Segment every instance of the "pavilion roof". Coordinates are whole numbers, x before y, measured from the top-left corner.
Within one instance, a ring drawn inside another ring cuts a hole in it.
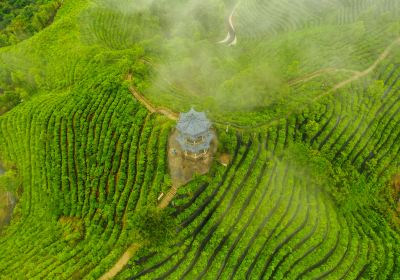
[[[185,113],[181,113],[178,122],[177,126],[176,126],[179,131],[184,134],[195,137],[196,136],[202,134],[206,132],[210,129],[211,125],[211,123],[206,116],[204,112],[198,112],[196,111],[192,108],[189,112]]]

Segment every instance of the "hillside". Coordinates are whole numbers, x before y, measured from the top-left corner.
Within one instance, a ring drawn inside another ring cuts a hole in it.
[[[0,46],[0,244],[0,279],[117,279],[400,279],[400,78],[400,2],[393,0],[283,0],[199,1],[103,0],[65,1],[10,1],[0,4],[0,15],[9,13],[8,19],[0,18],[0,33],[14,38],[8,30],[27,13],[33,18],[45,18],[39,11],[51,6],[48,20],[27,34]],[[212,121],[219,140],[217,159],[224,153],[230,160],[226,167],[215,160],[208,175],[199,176],[169,195],[174,198],[169,205],[159,204],[160,193],[167,194],[173,185],[168,168],[168,137],[175,126],[177,113],[192,108],[205,111]]]

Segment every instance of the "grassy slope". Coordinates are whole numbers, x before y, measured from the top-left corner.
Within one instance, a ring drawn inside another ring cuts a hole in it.
[[[124,26],[148,25],[150,31],[157,26],[157,19],[123,14],[119,9],[110,11],[101,5],[91,6],[85,1],[66,1],[53,24],[34,37],[15,46],[0,50],[0,66],[20,76],[28,92],[36,92],[31,99],[0,118],[0,157],[16,164],[23,181],[24,190],[12,224],[0,239],[1,250],[0,269],[6,277],[90,278],[99,276],[112,266],[125,249],[131,244],[135,211],[148,204],[155,204],[158,193],[168,187],[164,184],[166,141],[171,123],[161,117],[151,116],[132,98],[123,79],[127,72],[133,72],[135,84],[155,100],[148,69],[169,70],[157,67],[163,58],[155,44],[160,39]],[[200,275],[242,278],[246,275],[272,277],[323,277],[326,271],[333,280],[342,275],[349,278],[381,276],[389,279],[400,275],[398,259],[399,234],[389,226],[393,201],[389,198],[386,183],[399,166],[397,67],[398,54],[394,53],[369,76],[348,86],[335,95],[322,99],[302,113],[283,119],[278,125],[252,133],[245,132],[237,140],[233,130],[225,142],[236,156],[229,170],[215,165],[213,178],[197,180],[182,190],[174,218],[181,224],[173,246],[143,248],[122,274],[121,278],[141,275],[147,277],[194,278]],[[263,38],[249,38],[233,50],[215,45],[214,39],[185,42],[183,46],[213,50],[222,71],[233,65],[235,71],[228,73],[233,84],[254,76],[248,69],[269,70],[273,64],[279,78],[293,79],[323,67],[344,67],[360,70],[368,66],[398,33],[396,27],[384,38],[371,36],[371,42],[364,46],[366,31],[354,39],[348,36],[363,27],[361,23],[350,23],[339,41],[341,59],[324,60],[337,50],[331,46],[321,47],[317,61],[298,52],[305,38],[324,41],[321,33],[329,31],[328,37],[342,30],[325,26],[316,26],[281,34],[270,41]],[[187,92],[194,88],[186,85],[180,90],[157,83],[155,87],[166,89],[157,95],[157,103],[177,109],[189,107]],[[213,113],[215,117],[245,123],[285,116],[287,103],[276,113],[265,110],[232,115],[223,111]],[[311,89],[322,80],[287,89],[290,94],[297,93],[290,103],[297,106],[322,91]],[[219,75],[203,88],[202,83],[209,73],[207,67],[192,81],[207,94],[225,77]],[[218,98],[225,99],[224,95],[210,95],[212,99],[189,95],[191,102],[199,107],[209,105],[218,107]],[[287,65],[299,60],[303,62],[292,73],[286,73]],[[351,39],[353,48],[347,52],[343,41]],[[342,79],[341,75],[329,75],[329,82]],[[165,44],[174,46],[178,43],[165,40]],[[376,79],[385,82],[374,87]],[[254,84],[266,77],[255,78]]]

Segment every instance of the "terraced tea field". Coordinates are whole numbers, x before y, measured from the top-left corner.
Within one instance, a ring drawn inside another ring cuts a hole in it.
[[[115,255],[120,253],[129,239],[127,235],[131,226],[127,218],[140,206],[154,204],[162,186],[165,164],[166,142],[170,126],[169,122],[161,118],[149,115],[145,109],[133,101],[128,90],[119,89],[118,85],[103,82],[97,85],[99,93],[95,95],[82,93],[54,97],[44,96],[34,101],[37,107],[21,106],[1,122],[1,144],[12,161],[23,163],[19,168],[24,171],[23,176],[25,188],[20,204],[20,221],[11,231],[9,237],[1,240],[2,252],[8,256],[1,264],[1,272],[18,278],[53,277],[71,278],[77,275],[94,274],[108,265]],[[12,132],[15,126],[24,135],[31,135],[27,138]],[[94,258],[102,259],[100,263],[92,263]],[[32,108],[41,108],[38,112]],[[84,236],[92,236],[88,240]]]
[[[399,132],[394,133],[399,121],[398,98],[396,91],[399,81],[399,67],[389,63],[381,66],[369,80],[377,79],[385,81],[385,91],[373,97],[364,95],[370,85],[367,79],[357,82],[321,103],[321,112],[307,117],[303,115],[282,121],[278,126],[261,133],[243,138],[238,134],[236,148],[231,165],[224,171],[216,171],[215,179],[201,185],[192,193],[182,189],[181,198],[177,200],[174,215],[180,222],[174,245],[164,254],[152,252],[136,259],[120,278],[138,279],[144,277],[150,279],[198,279],[209,276],[214,279],[315,279],[396,279],[399,275],[399,256],[396,251],[400,244],[400,235],[381,219],[382,214],[372,205],[365,205],[370,189],[356,190],[348,197],[362,195],[350,210],[347,205],[338,211],[328,187],[317,183],[307,168],[284,154],[300,141],[333,162],[336,168],[349,165],[357,169],[360,178],[377,185],[382,183],[385,173],[392,174],[390,167],[398,163],[400,149]],[[306,125],[314,121],[320,122],[320,128],[312,134],[304,133]],[[354,108],[358,108],[360,115],[352,118]],[[374,137],[378,131],[385,131],[378,137]]]
[[[399,18],[400,4],[393,0],[281,1],[274,0],[192,1],[65,0],[51,25],[27,40],[0,50],[0,102],[7,102],[11,109],[0,116],[0,160],[9,172],[0,175],[0,192],[12,192],[17,202],[10,224],[0,232],[0,279],[389,279],[400,279],[400,208],[397,178],[400,173],[400,39]],[[218,149],[209,174],[194,177],[192,181],[168,194],[173,184],[168,168],[168,138],[176,123],[177,113],[192,107],[206,111],[218,136]],[[218,43],[228,31],[237,39],[235,44]],[[217,161],[222,154],[231,160],[225,166]],[[171,203],[162,202],[162,193],[172,199]],[[13,104],[5,97],[13,95],[19,101]]]

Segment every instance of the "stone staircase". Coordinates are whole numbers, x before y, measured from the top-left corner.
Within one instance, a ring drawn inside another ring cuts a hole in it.
[[[162,199],[160,203],[158,204],[158,208],[162,209],[166,208],[175,196],[177,192],[178,188],[177,186],[172,186],[170,190],[168,192]]]

